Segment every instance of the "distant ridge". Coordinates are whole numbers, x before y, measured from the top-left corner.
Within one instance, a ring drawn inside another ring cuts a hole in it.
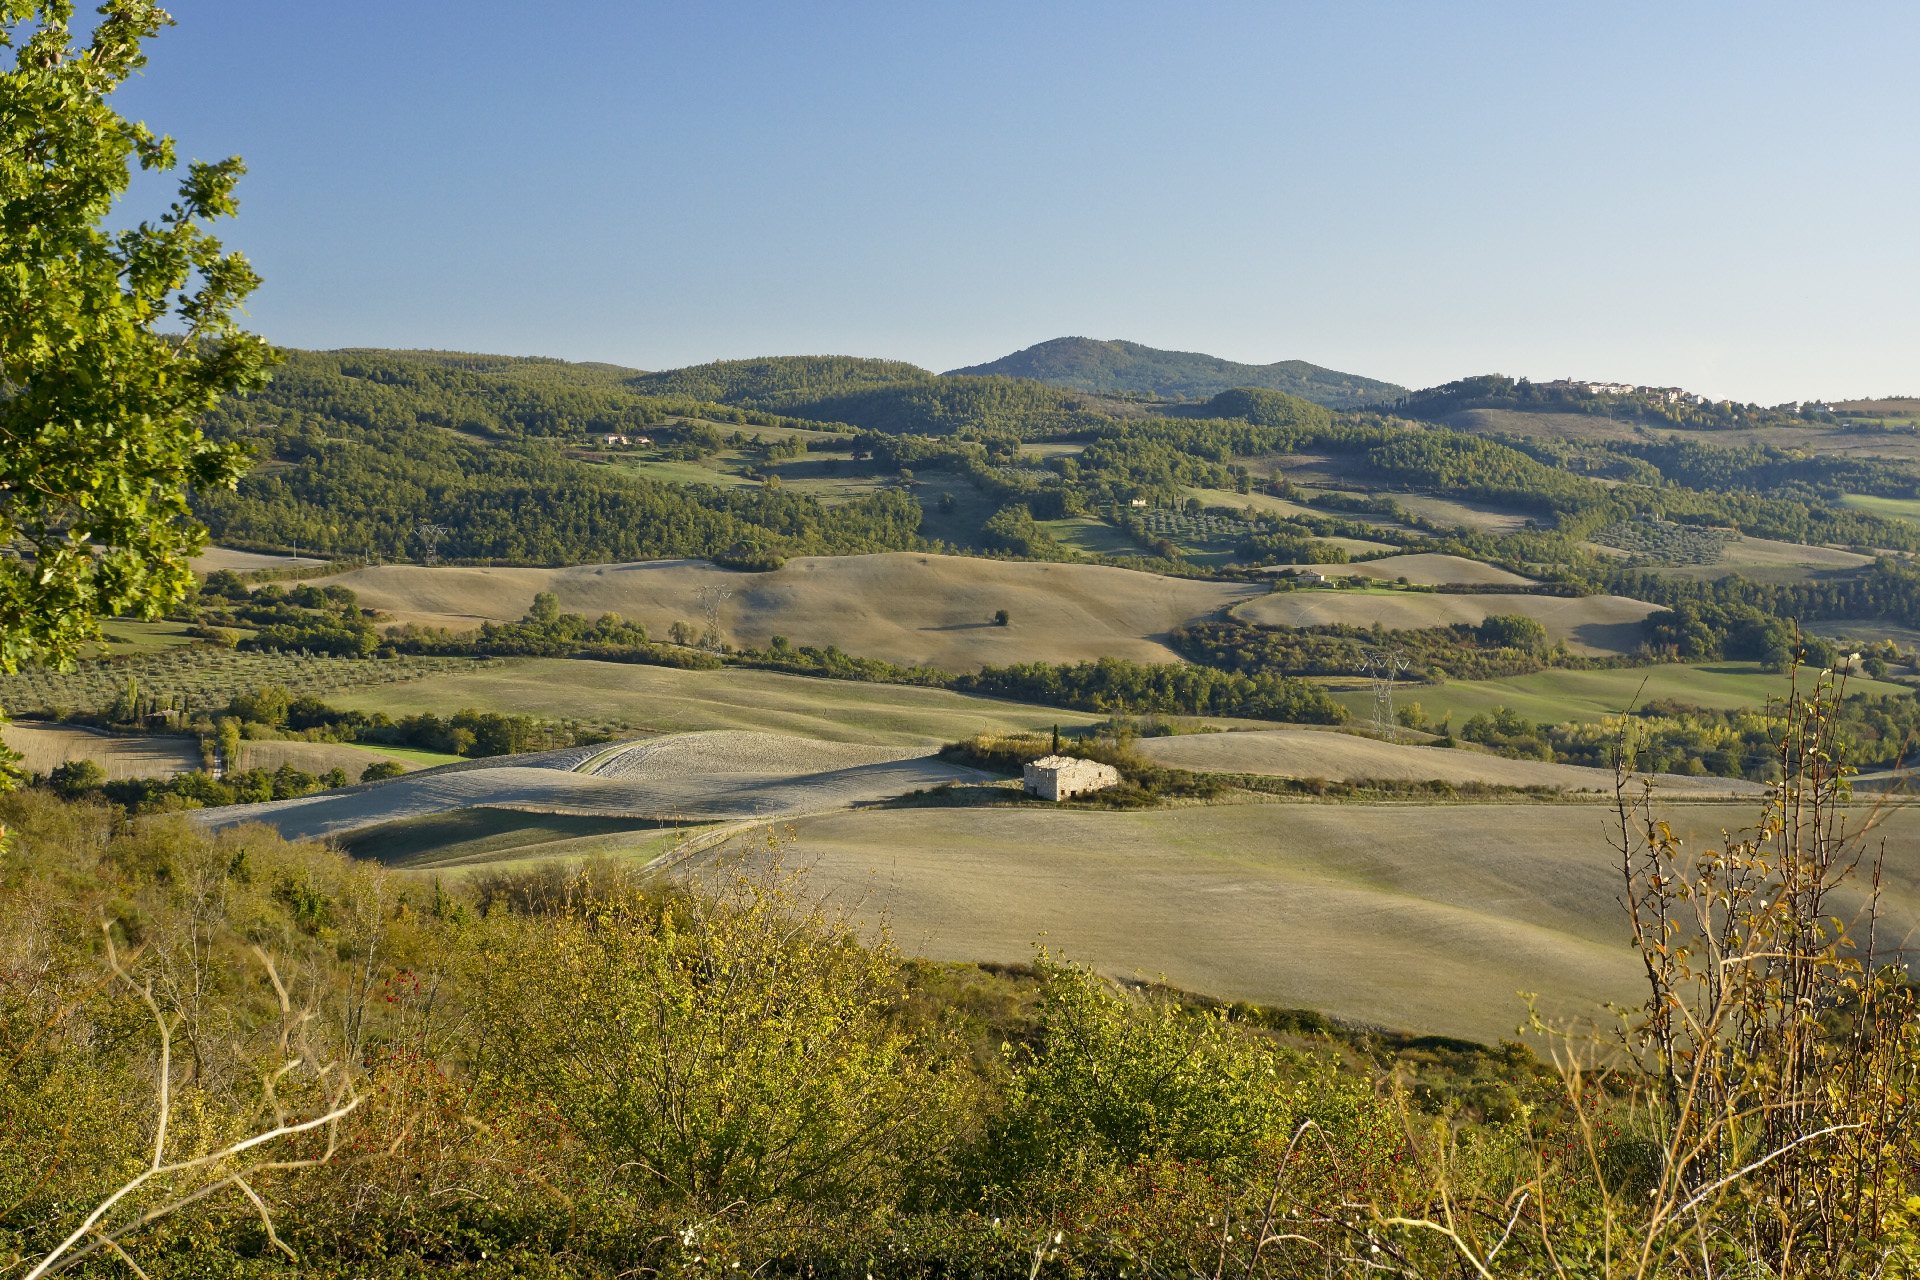
[[[1165,397],[1207,397],[1232,388],[1251,387],[1280,391],[1333,408],[1344,408],[1404,396],[1408,391],[1396,384],[1335,371],[1294,359],[1263,365],[1243,364],[1200,353],[1160,350],[1129,341],[1064,337],[1044,342],[988,363],[949,371],[961,375],[1000,375],[1032,379],[1092,393],[1143,392]]]

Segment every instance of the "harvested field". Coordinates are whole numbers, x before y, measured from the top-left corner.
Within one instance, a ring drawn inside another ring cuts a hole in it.
[[[1872,562],[1871,557],[1848,551],[1744,536],[1739,536],[1715,559],[1707,563],[1658,567],[1652,570],[1665,576],[1701,580],[1716,580],[1736,572],[1751,580],[1772,583],[1802,582],[1859,568]]]
[[[310,567],[322,565],[325,561],[317,559],[278,554],[261,554],[208,545],[201,554],[188,561],[194,573],[205,575],[221,569],[242,572],[263,569]]]
[[[204,811],[199,820],[216,827],[257,820],[273,826],[288,839],[332,837],[367,827],[474,808],[505,808],[540,813],[669,821],[716,821],[782,817],[880,801],[949,781],[978,782],[989,776],[912,752],[760,734],[720,732],[646,741],[624,747],[583,749],[505,757],[423,771],[383,783],[342,789],[294,799]]]
[[[420,753],[395,754],[373,745],[264,740],[242,742],[238,764],[243,769],[263,768],[277,770],[283,763],[318,776],[335,767],[343,769],[354,781],[369,764],[385,760],[396,761],[409,771],[423,767],[414,757]]]
[[[401,619],[465,629],[484,621],[520,619],[537,591],[554,591],[564,610],[592,615],[612,610],[662,636],[674,621],[701,622],[697,590],[710,585],[734,592],[722,609],[722,633],[733,644],[765,648],[776,633],[798,645],[837,646],[846,652],[901,663],[924,663],[954,670],[1035,660],[1066,662],[1111,656],[1149,663],[1175,660],[1161,638],[1178,624],[1243,600],[1252,589],[1244,585],[1177,579],[1105,566],[1001,561],[905,553],[797,558],[769,573],[735,573],[701,561],[680,560],[551,569],[384,566],[357,570],[335,580],[359,593],[361,602]],[[996,626],[991,619],[1003,607],[1011,613],[1010,626]]]
[[[1394,581],[1403,576],[1414,585],[1463,584],[1474,585],[1498,584],[1509,585],[1531,584],[1532,580],[1495,566],[1453,555],[1423,553],[1388,557],[1350,566],[1347,572],[1357,575]]]
[[[1920,629],[1883,619],[1844,619],[1801,623],[1802,631],[1832,640],[1870,643],[1881,640],[1892,640],[1904,649],[1920,649]]]
[[[1642,619],[1660,608],[1645,602],[1609,595],[1578,598],[1517,595],[1436,594],[1333,589],[1284,592],[1265,596],[1234,608],[1234,616],[1257,625],[1292,626],[1350,625],[1369,628],[1376,623],[1392,631],[1465,623],[1477,625],[1490,615],[1521,615],[1540,621],[1552,639],[1565,641],[1573,652],[1589,655],[1632,652],[1643,643]]]
[[[1527,513],[1430,495],[1396,492],[1387,495],[1409,514],[1445,527],[1464,527],[1499,534],[1509,533],[1525,527],[1532,517]]]
[[[76,726],[17,721],[0,728],[0,740],[23,756],[22,767],[34,773],[46,774],[59,765],[72,760],[90,759],[103,766],[108,780],[151,777],[168,778],[204,768],[198,741],[189,737],[117,736]]]
[[[1092,723],[1104,716],[955,693],[939,689],[822,679],[751,670],[686,671],[638,665],[558,659],[517,659],[491,663],[391,687],[345,692],[328,697],[334,705],[395,716],[463,707],[585,721],[622,723],[653,733],[723,729],[755,730],[830,741],[916,747],[924,751],[983,732],[1006,732]]]
[[[357,830],[337,841],[348,853],[412,871],[484,866],[490,868],[549,859],[578,859],[607,856],[646,861],[687,838],[689,829],[640,819],[540,814],[500,809],[470,809],[394,822]]]
[[[1501,705],[1530,720],[1547,723],[1592,722],[1619,715],[1629,707],[1664,699],[1713,710],[1763,706],[1772,698],[1785,698],[1790,688],[1788,675],[1760,671],[1756,663],[1718,662],[1707,664],[1666,663],[1609,670],[1551,669],[1526,675],[1484,680],[1451,680],[1442,686],[1402,686],[1396,699],[1400,706],[1416,700],[1434,722],[1451,714],[1457,727],[1472,715]],[[1357,683],[1333,696],[1362,720],[1372,711],[1372,692]],[[1858,675],[1848,680],[1848,693],[1895,694],[1906,692],[1900,685]]]
[[[1538,786],[1612,794],[1614,778],[1611,770],[1505,758],[1466,748],[1444,748],[1388,743],[1345,733],[1300,729],[1207,733],[1144,739],[1136,743],[1140,752],[1162,765],[1198,772],[1259,774],[1284,777],[1355,781],[1374,779],[1421,782],[1439,779],[1456,785],[1479,783],[1515,787]],[[1712,798],[1765,794],[1761,785],[1730,779],[1654,775],[1658,793],[1668,798]]]
[[[1027,808],[866,810],[801,820],[787,862],[810,866],[810,891],[857,908],[870,921],[886,920],[903,951],[941,960],[1027,962],[1036,943],[1115,975],[1157,978],[1216,996],[1322,1010],[1367,1022],[1493,1040],[1511,1036],[1526,1012],[1518,991],[1539,993],[1543,1013],[1597,1014],[1599,1001],[1636,1002],[1645,995],[1620,914],[1604,806],[1265,804],[1122,813]],[[1913,853],[1920,852],[1920,809],[1899,809],[1888,817],[1890,929],[1904,935],[1920,917]],[[1695,849],[1758,816],[1750,804],[1672,806],[1675,831]]]
[[[1474,409],[1453,413],[1443,421],[1452,430],[1476,434],[1504,434],[1572,440],[1589,440],[1622,443],[1641,438],[1643,434],[1636,421],[1579,413],[1548,413],[1495,409]]]

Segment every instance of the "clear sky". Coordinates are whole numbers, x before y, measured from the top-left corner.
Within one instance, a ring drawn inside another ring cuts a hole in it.
[[[720,358],[826,352],[904,358],[937,370],[988,360],[1053,336],[1122,338],[1253,362],[1295,358],[1417,386],[1480,372],[1621,379],[1760,401],[1920,392],[1920,95],[1911,68],[1920,4],[1770,3],[980,3],[768,4],[448,0],[174,0],[177,20],[118,103],[201,159],[241,153],[251,167],[228,241],[250,253],[268,281],[250,308],[257,329],[284,345],[455,348],[667,367]]]

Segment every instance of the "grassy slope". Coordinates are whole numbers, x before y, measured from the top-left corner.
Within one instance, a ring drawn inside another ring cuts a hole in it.
[[[1845,505],[1873,514],[1920,524],[1920,499],[1911,498],[1903,499],[1857,494],[1847,494],[1844,499]]]
[[[836,741],[931,748],[982,731],[1024,729],[1090,723],[1100,717],[929,689],[823,680],[746,670],[693,672],[641,666],[554,659],[531,659],[500,663],[495,669],[424,679],[404,686],[338,696],[338,704],[393,714],[464,707],[550,716],[619,720],[649,730],[749,729],[801,735]]]
[[[1451,681],[1443,686],[1408,685],[1398,690],[1397,704],[1417,701],[1436,721],[1452,710],[1457,725],[1466,717],[1500,704],[1529,719],[1542,722],[1597,721],[1637,702],[1670,699],[1716,710],[1763,705],[1769,697],[1784,696],[1788,688],[1787,676],[1762,673],[1756,664],[1727,662],[1701,665],[1665,664],[1644,668],[1592,671],[1552,670],[1517,677],[1480,681]],[[1334,696],[1363,719],[1371,714],[1372,693],[1355,689]],[[1905,692],[1902,686],[1857,677],[1849,681],[1849,692]]]
[[[801,557],[770,573],[732,573],[695,560],[550,569],[375,567],[336,579],[360,594],[360,602],[405,619],[471,629],[480,619],[517,620],[538,591],[554,590],[563,609],[594,615],[612,610],[664,637],[673,621],[703,622],[697,589],[710,584],[735,592],[722,609],[723,634],[733,643],[764,648],[777,633],[800,645],[837,645],[846,652],[904,663],[927,663],[955,670],[1022,661],[1074,661],[1110,655],[1145,662],[1170,661],[1174,656],[1158,638],[1185,620],[1213,613],[1258,589],[1244,585],[1187,580],[1100,566],[1018,562],[904,553],[853,557]],[[1011,612],[1011,626],[992,626],[991,617],[1001,607]]]
[[[1633,959],[1623,940],[1603,806],[1423,806],[1283,804],[1111,813],[1041,809],[908,809],[855,812],[802,820],[790,860],[811,865],[816,886],[863,903],[869,920],[886,919],[904,950],[938,959],[1026,960],[1037,942],[1113,973],[1166,979],[1186,988],[1277,1005],[1315,1007],[1354,1018],[1492,1040],[1512,1033],[1525,1014],[1519,991],[1538,992],[1547,1012],[1593,1012],[1595,1001],[1640,999]],[[1675,829],[1695,847],[1755,817],[1753,805],[1675,807]],[[1888,901],[1903,925],[1917,916],[1912,870],[1902,868]],[[1886,830],[1905,848],[1920,838],[1920,810],[1893,812]]]

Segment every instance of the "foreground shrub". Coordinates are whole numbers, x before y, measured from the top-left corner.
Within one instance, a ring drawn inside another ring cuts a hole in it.
[[[796,897],[792,879],[774,871],[760,877],[729,875],[709,894],[660,896],[626,888],[597,895],[553,918],[499,918],[480,959],[489,976],[477,1005],[485,1037],[477,1073],[491,1087],[550,1102],[584,1138],[622,1167],[639,1196],[710,1212],[730,1203],[813,1203],[828,1207],[886,1202],[943,1151],[954,1125],[960,1082],[937,1063],[937,1046],[896,1030],[888,1014],[903,997],[897,961],[889,946],[862,947],[846,921]]]

